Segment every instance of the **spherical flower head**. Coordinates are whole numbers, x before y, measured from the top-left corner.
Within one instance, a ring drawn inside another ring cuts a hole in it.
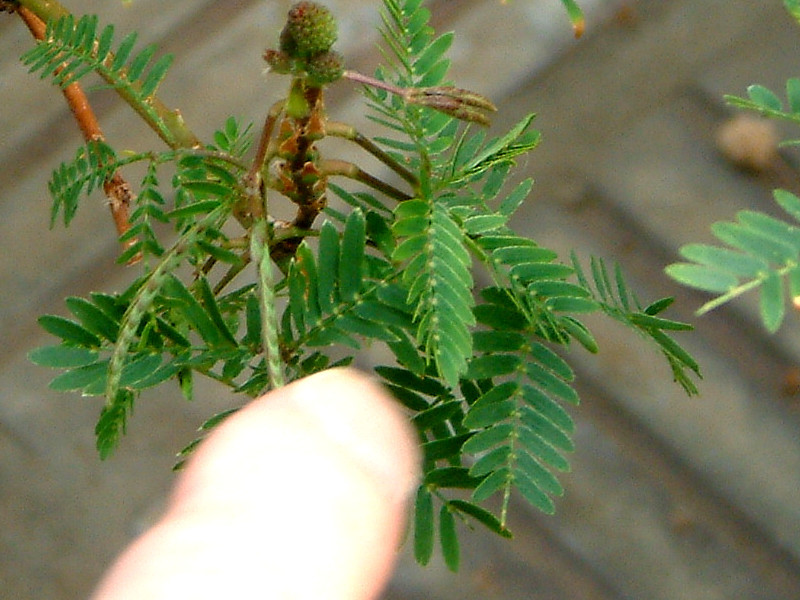
[[[341,78],[344,72],[343,57],[338,52],[332,51],[327,51],[316,54],[310,57],[306,62],[306,71],[310,85],[322,86],[331,83]]]
[[[338,28],[334,17],[326,7],[314,2],[302,1],[293,5],[289,11],[286,24],[281,34],[280,49],[295,58],[307,58],[316,54],[329,51],[338,36]]]

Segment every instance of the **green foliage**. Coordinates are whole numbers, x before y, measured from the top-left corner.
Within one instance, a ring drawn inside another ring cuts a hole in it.
[[[39,72],[42,78],[52,78],[57,85],[64,87],[80,80],[88,74],[94,72],[101,76],[108,84],[130,98],[141,113],[145,113],[155,123],[161,123],[162,117],[152,105],[151,101],[173,61],[172,55],[163,55],[154,61],[156,50],[155,45],[149,45],[134,53],[137,37],[136,32],[128,34],[114,49],[115,28],[109,24],[98,33],[98,18],[91,14],[75,20],[70,14],[57,20],[49,22],[44,40],[22,56],[22,61],[33,72]],[[162,123],[161,128],[166,135],[167,125]]]
[[[747,98],[729,95],[725,95],[725,100],[733,106],[750,110],[756,111],[766,117],[781,119],[800,124],[800,78],[789,78],[785,84],[786,106],[777,93],[762,85],[754,84],[747,87]],[[794,140],[784,144],[798,144],[800,141]]]
[[[619,265],[615,265],[613,279],[602,259],[591,258],[591,273],[593,287],[589,282],[576,257],[573,252],[572,260],[580,283],[588,289],[594,288],[595,297],[603,312],[630,327],[636,329],[647,339],[654,343],[667,360],[672,370],[675,381],[690,395],[697,394],[697,389],[690,372],[700,378],[700,368],[694,358],[679,345],[666,331],[674,332],[692,330],[692,325],[658,316],[674,302],[673,298],[664,298],[643,307],[630,289],[625,280]]]
[[[718,222],[711,227],[712,233],[728,247],[721,247],[703,244],[688,244],[679,251],[689,262],[677,263],[667,267],[667,273],[682,284],[719,295],[701,307],[697,313],[703,314],[751,290],[760,290],[760,316],[765,327],[772,333],[779,328],[785,315],[785,301],[787,290],[792,301],[800,296],[800,226],[756,211],[744,210],[737,213],[737,222]],[[775,190],[774,199],[795,221],[800,221],[800,198],[785,190]]]
[[[800,23],[800,1],[796,0],[784,0],[784,5],[793,18]]]
[[[384,344],[395,360],[375,370],[408,412],[419,434],[424,459],[423,480],[417,494],[413,541],[417,561],[427,564],[438,545],[449,569],[459,566],[458,526],[480,524],[506,538],[510,499],[517,496],[549,515],[563,491],[558,475],[568,470],[574,425],[568,409],[578,403],[574,372],[564,357],[574,342],[594,353],[599,345],[579,317],[601,311],[634,329],[660,348],[686,392],[696,392],[691,374],[700,375],[695,361],[666,333],[690,329],[687,325],[661,317],[669,298],[641,307],[617,267],[612,277],[601,260],[593,259],[588,277],[575,257],[568,261],[512,229],[509,222],[532,190],[532,180],[510,183],[515,161],[539,145],[533,114],[525,115],[508,131],[490,139],[473,124],[484,124],[494,106],[478,94],[452,87],[446,79],[453,34],[435,35],[422,0],[383,0],[383,65],[377,68],[375,84],[364,89],[372,117],[386,132],[371,141],[349,136],[401,176],[407,189],[399,190],[356,169],[334,169],[323,159],[326,113],[315,97],[323,88],[304,71],[283,70],[274,50],[265,56],[272,69],[292,77],[290,99],[271,108],[254,158],[249,155],[251,129],[230,118],[207,146],[179,144],[162,111],[148,112],[169,61],[160,59],[147,69],[156,52],[151,47],[133,55],[135,36],[127,36],[111,54],[113,29],[97,30],[95,18],[63,19],[49,25],[47,39],[23,57],[26,63],[62,84],[74,82],[91,70],[129,92],[129,101],[168,143],[170,150],[118,155],[104,143],[89,144],[52,175],[53,214],[69,225],[82,197],[104,184],[111,174],[137,161],[145,167],[119,262],[138,261],[142,274],[124,291],[66,300],[71,317],[43,316],[39,324],[61,341],[31,353],[33,362],[62,371],[50,387],[106,398],[96,429],[98,453],[105,458],[117,447],[140,392],[171,380],[188,400],[197,376],[208,377],[249,398],[323,369],[352,362],[369,345]],[[295,202],[299,216],[289,225],[272,219],[269,210],[275,202]],[[234,411],[236,406],[211,418],[201,428],[201,437]],[[327,190],[338,196],[346,208],[325,207]],[[343,173],[362,185],[338,185],[328,180]],[[198,438],[179,452],[180,464],[200,442]],[[489,285],[476,284],[475,268],[488,274]],[[497,515],[484,506],[495,496],[500,501]],[[574,2],[565,2],[575,22],[580,15]],[[164,171],[171,173],[169,194],[164,188]]]
[[[688,262],[675,263],[666,268],[666,273],[683,285],[714,294],[716,297],[702,305],[696,313],[700,315],[723,305],[749,291],[758,290],[760,319],[767,331],[775,333],[785,318],[787,299],[796,305],[800,298],[800,228],[797,224],[800,219],[800,199],[789,191],[777,189],[773,193],[775,201],[791,218],[776,218],[761,211],[743,210],[737,213],[735,222],[719,222],[711,225],[711,232],[724,246],[693,243],[682,247],[679,252]],[[765,117],[786,120],[800,125],[800,78],[789,78],[785,84],[786,103],[774,92],[762,85],[754,84],[747,88],[747,97],[725,96],[726,100],[735,107],[756,111]],[[784,0],[785,9],[800,23],[800,3],[795,0]],[[800,140],[788,140],[782,145],[799,145]]]

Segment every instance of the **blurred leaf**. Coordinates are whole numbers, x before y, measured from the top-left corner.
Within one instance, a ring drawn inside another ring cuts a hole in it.
[[[450,571],[455,572],[459,571],[460,559],[460,551],[455,521],[454,517],[447,504],[441,506],[439,522],[440,528],[440,539],[444,561]]]
[[[417,562],[422,565],[427,565],[432,557],[434,545],[435,519],[432,495],[424,486],[420,486],[417,492],[414,517],[414,555]]]
[[[747,87],[747,93],[751,100],[759,106],[769,110],[782,111],[782,103],[778,97],[770,90],[762,85],[754,84]]]
[[[784,296],[783,291],[783,281],[775,272],[771,272],[765,280],[761,289],[760,300],[760,314],[765,327],[769,332],[774,333],[780,326],[783,320],[785,312]]]

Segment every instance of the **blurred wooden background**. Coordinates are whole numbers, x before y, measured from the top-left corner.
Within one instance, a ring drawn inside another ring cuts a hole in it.
[[[515,505],[513,542],[464,531],[464,573],[454,577],[439,562],[420,570],[405,555],[385,598],[394,600],[505,599],[787,600],[800,598],[800,331],[795,313],[777,336],[767,336],[759,325],[752,298],[697,320],[697,332],[682,337],[705,370],[699,398],[687,398],[673,384],[661,358],[629,333],[605,321],[591,322],[603,348],[596,358],[574,349],[568,358],[579,368],[578,449],[554,518]],[[676,295],[673,317],[687,319],[704,298],[673,285],[662,273],[683,242],[709,241],[708,226],[746,207],[773,211],[770,190],[778,185],[797,191],[796,154],[784,154],[754,174],[739,170],[716,149],[717,131],[734,114],[720,101],[723,93],[741,94],[754,81],[779,90],[787,77],[797,76],[800,34],[777,0],[586,0],[588,34],[575,42],[558,0],[440,0],[430,3],[438,30],[456,29],[453,76],[459,84],[489,94],[502,108],[496,123],[498,131],[533,110],[545,139],[523,166],[538,182],[516,225],[546,246],[620,261],[643,299]],[[0,598],[83,598],[117,551],[157,515],[171,478],[172,457],[206,415],[230,402],[229,396],[210,387],[191,405],[163,390],[140,400],[127,437],[112,460],[100,464],[95,455],[92,430],[100,402],[48,391],[49,373],[26,362],[27,351],[48,342],[34,323],[38,314],[63,312],[63,297],[118,288],[127,275],[114,266],[116,240],[102,197],[86,202],[70,230],[46,231],[50,212],[45,183],[56,164],[72,156],[81,140],[57,91],[27,74],[16,58],[31,44],[26,30],[13,16],[0,14],[0,240],[0,547]],[[286,82],[262,75],[261,51],[275,40],[289,1],[135,0],[130,3],[78,0],[69,3],[76,13],[92,12],[117,25],[119,34],[134,30],[177,58],[161,93],[205,139],[230,113],[258,123]],[[374,66],[378,1],[328,0],[341,19],[341,49],[355,68],[369,73]],[[107,137],[117,147],[139,149],[160,144],[107,91],[92,93]],[[353,88],[344,84],[329,104],[333,115],[368,128]]]

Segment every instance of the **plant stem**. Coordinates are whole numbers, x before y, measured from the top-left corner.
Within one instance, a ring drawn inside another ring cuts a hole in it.
[[[66,8],[58,2],[53,0],[18,0],[19,6],[27,9],[33,13],[46,23],[51,20],[55,20],[70,14]]]
[[[415,189],[419,184],[417,177],[369,139],[357,131],[355,128],[344,123],[336,122],[328,122],[326,128],[326,133],[332,136],[344,138],[354,142],[390,168],[407,182]]]
[[[379,89],[382,89],[406,99],[409,95],[409,89],[400,87],[395,85],[358,72],[357,71],[345,70],[342,77],[358,83]]]
[[[174,149],[181,148],[197,148],[202,146],[201,142],[188,127],[179,111],[170,109],[159,99],[154,95],[148,98],[147,103],[143,104],[137,97],[135,92],[141,85],[137,82],[132,83],[131,88],[116,86],[115,82],[103,76],[102,69],[98,69],[98,74],[106,80],[117,92],[120,96],[168,146]],[[20,9],[26,9],[45,24],[70,14],[68,10],[55,0],[19,0]],[[112,61],[113,56],[109,55]]]
[[[414,196],[400,190],[367,173],[355,164],[343,160],[327,159],[320,162],[320,170],[324,176],[342,176],[347,177],[369,186],[399,201],[411,200]]]
[[[273,104],[269,109],[262,132],[257,150],[248,176],[253,180],[260,173],[267,159],[270,142],[276,121],[285,106],[285,101],[281,100]]]
[[[105,143],[105,138],[95,114],[84,91],[78,82],[74,82],[61,89],[63,94],[86,143],[101,141]],[[128,183],[117,170],[103,181],[103,188],[107,198],[118,235],[119,237],[130,229],[129,208],[134,196]],[[43,40],[46,32],[46,24],[41,18],[24,6],[20,6],[17,11],[35,39]],[[136,238],[123,242],[123,251],[136,243]],[[139,261],[142,255],[136,255],[128,263],[132,264]]]
[[[269,250],[269,228],[266,218],[259,218],[253,225],[251,232],[251,241],[250,252],[258,270],[258,279],[259,299],[261,310],[261,332],[269,381],[271,389],[282,387],[285,383],[278,334],[278,318],[275,303],[276,298],[272,268],[272,261]]]

